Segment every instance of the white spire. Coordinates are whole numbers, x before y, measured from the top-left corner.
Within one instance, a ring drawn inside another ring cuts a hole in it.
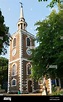
[[[20,11],[20,17],[18,23],[18,29],[24,29],[25,30],[27,26],[27,22],[26,24],[23,11],[23,7],[21,2],[19,3],[21,4]]]
[[[24,18],[23,7],[23,5],[20,1],[21,6],[20,11],[20,19],[23,18]]]

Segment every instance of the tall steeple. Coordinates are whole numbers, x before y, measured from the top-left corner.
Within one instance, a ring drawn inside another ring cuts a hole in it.
[[[20,18],[24,18],[23,7],[22,3],[19,4],[21,4],[20,13]]]
[[[27,24],[25,21],[23,10],[23,5],[20,1],[21,6],[20,7],[20,17],[18,23],[18,30],[22,29],[25,30],[26,30]]]

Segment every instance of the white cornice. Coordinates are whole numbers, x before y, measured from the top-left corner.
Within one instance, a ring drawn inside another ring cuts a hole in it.
[[[24,34],[33,38],[34,40],[35,38],[35,36],[34,35],[30,33],[26,30],[21,29],[21,30],[17,30],[16,32],[12,34],[12,37],[17,35],[20,31],[23,33],[21,34]]]
[[[35,39],[35,36],[27,31],[28,30],[22,30],[22,33],[31,37],[34,39]]]
[[[31,62],[31,61],[25,58],[22,58],[22,61],[27,61]]]
[[[14,63],[19,60],[21,59],[19,58],[15,60],[9,62],[9,64]]]

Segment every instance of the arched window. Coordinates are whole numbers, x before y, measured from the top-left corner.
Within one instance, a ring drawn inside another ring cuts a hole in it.
[[[28,43],[26,43],[28,47],[29,45],[30,47],[30,38],[27,38],[26,42]]]
[[[31,74],[31,64],[27,64],[26,66],[27,70],[27,75]]]
[[[12,69],[12,76],[18,75],[17,74],[17,68],[16,64],[13,64]]]
[[[16,86],[17,85],[17,81],[14,77],[11,81],[11,86]]]
[[[14,38],[13,41],[13,49],[16,45],[16,38]]]

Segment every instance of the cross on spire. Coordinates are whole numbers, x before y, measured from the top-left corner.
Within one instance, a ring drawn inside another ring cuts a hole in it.
[[[20,6],[23,7],[23,3],[22,2],[18,2],[22,5]]]

